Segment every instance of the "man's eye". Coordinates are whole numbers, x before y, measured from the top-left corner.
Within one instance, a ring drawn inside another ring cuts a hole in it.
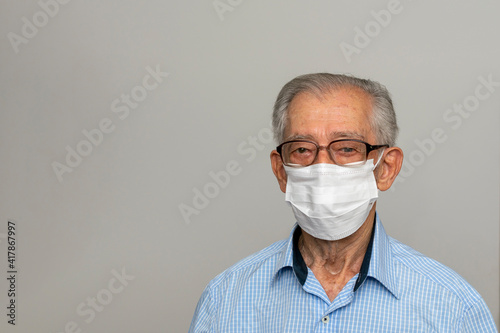
[[[301,154],[303,154],[309,151],[307,148],[301,147],[296,150],[296,151]]]
[[[339,150],[343,153],[351,153],[355,151],[355,149],[350,147],[346,147],[342,148]]]

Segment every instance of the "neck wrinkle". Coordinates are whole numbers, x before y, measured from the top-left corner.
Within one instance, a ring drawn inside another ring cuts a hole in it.
[[[361,265],[369,243],[373,226],[375,207],[373,207],[372,211],[360,229],[353,234],[343,239],[332,241],[318,239],[310,235],[303,231],[299,239],[299,249],[306,264],[311,270],[320,269],[325,270],[334,276],[348,272],[356,274],[360,271]]]

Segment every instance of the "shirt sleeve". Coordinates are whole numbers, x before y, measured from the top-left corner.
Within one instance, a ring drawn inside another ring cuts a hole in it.
[[[462,326],[460,332],[468,333],[489,332],[498,332],[495,323],[489,310],[483,299],[481,299],[471,307],[467,311],[464,315]]]
[[[214,323],[213,314],[214,316],[213,310],[214,308],[210,288],[211,287],[207,286],[202,294],[198,303],[193,317],[190,326],[189,333],[205,333],[214,332],[213,327],[213,321]]]

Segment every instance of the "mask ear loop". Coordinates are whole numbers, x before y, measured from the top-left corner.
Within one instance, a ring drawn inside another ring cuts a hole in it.
[[[378,159],[372,170],[376,170],[375,169],[378,165],[382,158],[383,154],[385,150],[385,148],[381,149],[379,154]]]

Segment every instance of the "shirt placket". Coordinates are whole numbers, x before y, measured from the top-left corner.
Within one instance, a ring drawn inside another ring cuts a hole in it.
[[[337,332],[339,329],[338,322],[336,319],[338,312],[337,310],[349,305],[352,301],[354,293],[353,294],[353,289],[357,279],[357,275],[348,282],[334,300],[333,302],[325,302],[323,296],[320,301],[323,303],[324,308],[323,312],[318,313],[316,321],[315,326],[314,332],[320,333],[333,332]]]

